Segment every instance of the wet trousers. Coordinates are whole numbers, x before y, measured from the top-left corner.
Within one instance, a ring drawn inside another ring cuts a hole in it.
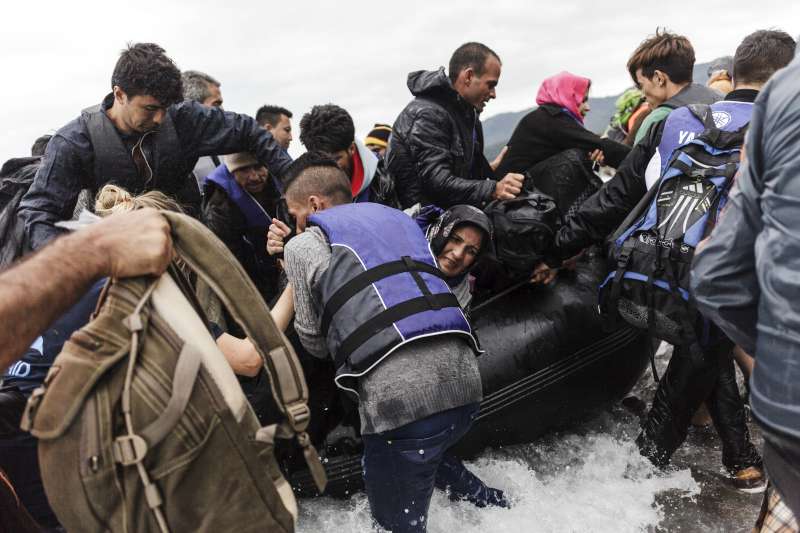
[[[364,450],[363,463],[365,486],[373,517],[380,526],[395,533],[425,532],[428,510],[434,487],[448,486],[455,492],[470,491],[474,487],[461,487],[462,484],[482,483],[456,458],[446,452],[469,430],[478,411],[478,403],[444,411],[387,432],[363,435]]]
[[[676,346],[666,371],[661,378],[649,413],[637,440],[641,453],[660,466],[665,466],[675,451],[686,438],[692,415],[705,401],[722,444],[722,462],[731,473],[750,466],[761,466],[761,459],[750,439],[743,402],[738,390],[732,352],[732,342],[725,340],[702,350]]]

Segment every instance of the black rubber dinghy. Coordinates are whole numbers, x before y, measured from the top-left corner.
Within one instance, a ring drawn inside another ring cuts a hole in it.
[[[598,285],[606,273],[604,261],[595,253],[579,261],[576,271],[563,273],[551,287],[525,285],[482,306],[477,306],[471,322],[485,352],[479,359],[484,388],[484,398],[476,423],[457,447],[457,453],[467,459],[489,446],[500,446],[530,442],[554,428],[582,419],[620,399],[629,392],[648,366],[649,356],[648,340],[643,332],[623,326],[611,332],[604,332],[596,306]],[[326,495],[345,496],[362,489],[361,456],[357,438],[345,432],[334,431],[331,437],[347,443],[343,445],[330,442],[324,460],[329,479]],[[317,495],[307,470],[298,470],[290,474],[290,480],[298,495]]]

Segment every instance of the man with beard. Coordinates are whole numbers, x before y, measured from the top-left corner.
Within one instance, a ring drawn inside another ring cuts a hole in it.
[[[496,97],[496,89],[501,71],[501,61],[495,52],[481,43],[471,42],[459,47],[451,56],[448,75],[442,66],[438,71],[415,71],[408,75],[408,88],[415,97],[399,115],[393,126],[386,157],[387,170],[395,182],[399,201],[404,209],[419,203],[423,205],[433,204],[445,208],[458,204],[467,204],[482,208],[493,199],[512,199],[522,191],[523,175],[514,173],[507,174],[499,181],[494,180],[494,170],[500,163],[500,157],[490,164],[483,155],[483,132],[479,116],[488,101]]]
[[[81,190],[88,189],[92,195],[105,183],[113,183],[135,194],[150,190],[159,190],[177,199],[195,215],[199,213],[200,195],[191,172],[200,156],[250,151],[275,174],[281,175],[292,160],[269,133],[248,116],[226,112],[217,107],[205,107],[194,101],[183,101],[181,73],[161,47],[151,43],[141,43],[130,46],[122,52],[112,75],[112,90],[99,106],[87,110],[58,131],[51,140],[33,184],[21,202],[20,215],[25,221],[25,230],[29,245],[36,250],[61,232],[54,223],[71,217]]]
[[[359,140],[355,138],[355,126],[352,118],[346,110],[334,104],[316,105],[311,111],[303,116],[300,122],[300,139],[309,152],[321,152],[329,154],[350,179],[353,202],[373,202],[395,207],[396,202],[393,184],[384,171],[383,162]]]

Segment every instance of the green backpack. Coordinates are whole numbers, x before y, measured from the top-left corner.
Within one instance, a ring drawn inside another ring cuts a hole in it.
[[[305,431],[309,421],[308,392],[301,366],[290,344],[277,328],[261,296],[222,242],[200,223],[184,215],[163,212],[171,226],[176,255],[217,295],[256,346],[271,381],[273,395],[284,417],[282,423],[261,428],[234,375],[195,306],[191,289],[175,271],[161,276],[112,280],[106,286],[90,323],[73,334],[54,363],[43,384],[31,395],[21,426],[39,439],[39,459],[47,496],[62,525],[69,531],[123,531],[292,532],[298,515],[293,492],[278,467],[273,451],[274,438],[291,438],[296,435],[320,490],[325,486],[325,473]]]

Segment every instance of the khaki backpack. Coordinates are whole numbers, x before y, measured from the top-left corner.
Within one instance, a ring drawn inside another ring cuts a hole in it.
[[[256,346],[269,376],[274,397],[285,418],[282,423],[261,428],[230,367],[194,306],[192,291],[176,271],[159,276],[112,280],[106,286],[90,323],[73,334],[54,363],[43,384],[31,396],[21,425],[39,439],[39,459],[47,496],[62,525],[70,531],[124,532],[169,531],[242,532],[246,531],[293,532],[298,510],[292,490],[280,471],[273,453],[273,439],[297,437],[320,490],[325,486],[325,473],[305,431],[309,420],[308,391],[299,362],[290,344],[272,321],[266,303],[222,242],[200,223],[184,215],[163,212],[171,225],[175,253],[214,291]]]

